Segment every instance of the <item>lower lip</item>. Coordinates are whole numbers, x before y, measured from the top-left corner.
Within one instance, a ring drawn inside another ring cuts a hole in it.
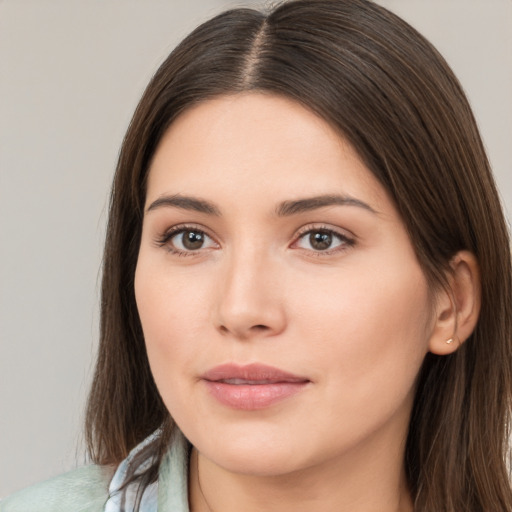
[[[269,407],[300,392],[307,384],[307,382],[284,382],[268,384],[244,385],[236,385],[213,381],[204,381],[210,393],[221,403],[232,408],[244,410],[257,410]]]

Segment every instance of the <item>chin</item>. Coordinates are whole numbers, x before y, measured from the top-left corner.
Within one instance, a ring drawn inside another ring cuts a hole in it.
[[[305,445],[293,439],[288,435],[272,435],[261,431],[257,432],[233,433],[225,432],[220,436],[210,433],[207,439],[200,435],[187,437],[202,456],[226,470],[233,473],[264,477],[273,477],[290,473],[307,466],[305,453],[296,447]]]
[[[248,450],[246,449],[236,450],[232,446],[230,450],[225,450],[221,453],[202,453],[215,464],[232,473],[241,474],[249,476],[264,477],[275,477],[290,474],[305,467],[300,461],[290,457],[288,453],[285,453],[281,450],[274,450],[270,448]]]

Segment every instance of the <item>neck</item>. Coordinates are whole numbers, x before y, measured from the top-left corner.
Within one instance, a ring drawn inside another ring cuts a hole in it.
[[[309,512],[313,510],[321,510],[325,512],[413,512],[413,507],[403,465],[404,446],[386,447],[377,452],[370,446],[365,446],[361,452],[346,455],[343,460],[334,459],[323,462],[321,466],[314,465],[285,475],[259,476],[231,472],[219,466],[193,448],[190,462],[189,489],[190,512],[233,512],[241,510],[245,512],[254,512],[264,510],[268,512]]]

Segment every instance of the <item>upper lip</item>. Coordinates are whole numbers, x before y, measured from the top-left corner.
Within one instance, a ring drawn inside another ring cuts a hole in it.
[[[300,383],[307,382],[310,380],[303,376],[299,376],[283,370],[270,366],[258,363],[243,365],[239,365],[232,363],[227,363],[212,368],[202,375],[202,379],[209,381],[215,382],[236,380],[241,381],[247,381],[247,383],[261,384],[284,383]]]

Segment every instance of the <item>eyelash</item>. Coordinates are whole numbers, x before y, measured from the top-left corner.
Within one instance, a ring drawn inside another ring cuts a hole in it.
[[[161,247],[165,247],[168,252],[179,257],[184,257],[197,256],[199,250],[197,251],[190,250],[186,251],[178,249],[169,244],[173,237],[185,232],[189,231],[201,234],[213,240],[213,238],[203,229],[193,225],[182,225],[184,224],[175,226],[168,230],[156,240],[157,245]]]
[[[340,241],[340,245],[326,250],[316,250],[303,249],[315,257],[321,257],[343,252],[354,246],[356,242],[355,237],[351,237],[346,234],[325,225],[307,225],[300,229],[292,245],[296,245],[300,240],[304,239],[306,235],[313,233],[321,233],[330,235]]]
[[[313,233],[321,233],[330,235],[338,240],[341,244],[331,249],[321,250],[317,250],[298,248],[311,254],[317,257],[328,256],[336,253],[345,251],[355,245],[355,238],[351,237],[332,228],[324,225],[307,225],[300,229],[291,245],[292,247],[304,239],[306,235]],[[156,240],[156,244],[161,247],[165,247],[168,252],[179,257],[184,257],[197,256],[200,251],[188,250],[184,251],[172,246],[169,242],[176,236],[188,231],[195,232],[213,240],[213,238],[203,229],[193,225],[177,225],[168,230]]]

